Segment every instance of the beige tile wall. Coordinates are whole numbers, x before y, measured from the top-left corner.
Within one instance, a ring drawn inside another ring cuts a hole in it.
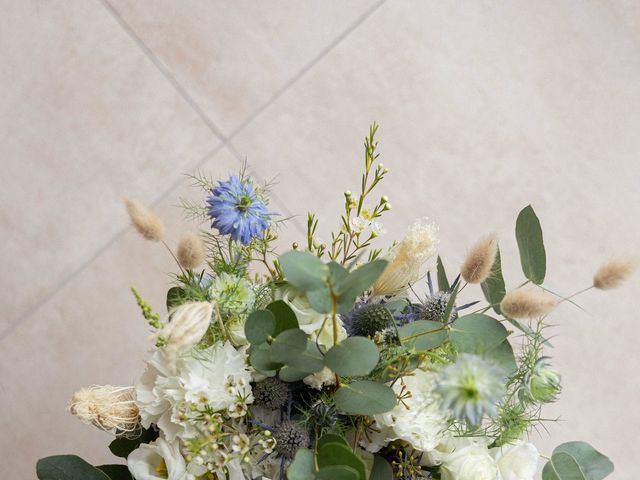
[[[357,188],[362,138],[371,120],[381,122],[381,152],[391,172],[383,188],[395,208],[386,222],[388,243],[416,216],[429,216],[441,226],[441,253],[452,269],[476,237],[490,230],[500,234],[510,286],[520,281],[512,224],[520,207],[533,202],[545,228],[550,265],[548,282],[565,293],[588,283],[596,264],[616,254],[639,253],[640,9],[631,1],[477,1],[451,2],[404,0],[339,2],[254,1],[0,0],[0,232],[2,236],[0,297],[6,313],[0,317],[0,456],[10,478],[32,479],[37,457],[73,451],[96,463],[110,461],[107,436],[77,422],[64,411],[68,397],[76,388],[93,383],[129,384],[137,380],[148,343],[147,332],[127,287],[134,285],[159,306],[173,265],[163,249],[143,243],[130,230],[119,200],[129,194],[151,204],[168,220],[170,244],[188,226],[175,206],[180,195],[191,195],[181,174],[201,168],[216,176],[236,170],[245,157],[258,178],[278,177],[273,207],[285,215],[297,214],[281,237],[284,246],[299,238],[307,209],[319,212],[325,237],[334,225],[344,190]],[[586,439],[611,456],[618,468],[612,479],[633,478],[639,411],[637,328],[634,305],[640,284],[637,276],[628,286],[605,296],[595,292],[583,297],[584,311],[563,307],[556,316],[555,362],[564,374],[565,396],[547,413],[564,419],[533,439],[545,453],[567,439]]]

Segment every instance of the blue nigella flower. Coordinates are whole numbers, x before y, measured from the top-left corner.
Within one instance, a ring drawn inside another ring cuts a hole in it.
[[[230,235],[235,240],[245,245],[250,243],[253,238],[260,237],[268,227],[268,222],[272,214],[267,211],[266,204],[257,196],[251,182],[243,181],[233,174],[226,182],[218,182],[218,186],[211,190],[211,196],[207,199],[208,209],[208,214],[212,220],[212,227],[217,229],[223,235]]]

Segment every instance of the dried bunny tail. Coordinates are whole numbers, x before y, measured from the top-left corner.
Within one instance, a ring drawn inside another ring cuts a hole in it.
[[[558,303],[548,295],[536,290],[528,288],[520,288],[511,291],[506,294],[500,304],[500,308],[502,312],[506,317],[516,319],[533,319],[542,317],[549,313]]]
[[[151,210],[136,200],[130,199],[124,199],[126,208],[133,226],[141,236],[148,240],[158,242],[163,240],[165,232],[165,227],[163,221]]]
[[[178,262],[183,268],[190,269],[196,268],[205,262],[206,254],[206,248],[202,239],[196,234],[189,232],[184,234],[178,245],[176,254]]]
[[[594,276],[593,282],[593,286],[598,289],[605,290],[613,289],[619,286],[631,276],[638,266],[637,260],[633,259],[621,259],[617,260],[613,260],[601,266]]]
[[[461,267],[461,275],[465,281],[472,284],[476,284],[484,282],[490,275],[498,250],[498,243],[495,234],[491,234],[482,238],[475,243],[468,253]]]
[[[141,427],[139,419],[139,412],[136,402],[136,392],[135,387],[116,387],[108,385],[102,386],[95,385],[79,390],[73,395],[69,407],[70,412],[86,424],[91,424],[104,431],[113,433],[119,436],[134,437],[139,434]]]

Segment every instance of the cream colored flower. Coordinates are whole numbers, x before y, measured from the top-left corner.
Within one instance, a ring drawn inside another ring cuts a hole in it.
[[[491,449],[490,452],[496,461],[499,472],[498,480],[533,480],[537,470],[540,455],[537,449],[533,444],[526,442],[518,441],[518,442]]]
[[[136,394],[135,387],[94,386],[79,390],[73,395],[69,407],[71,413],[79,418],[82,422],[93,425],[102,430],[124,436],[135,435],[140,431],[139,411],[136,402]]]
[[[181,453],[178,442],[168,442],[165,438],[161,437],[156,440],[148,444],[142,444],[127,457],[127,465],[130,472],[136,480],[186,480],[187,476],[186,462]]]
[[[428,223],[426,219],[415,221],[409,228],[406,235],[402,241],[394,246],[386,258],[389,262],[388,266],[374,284],[373,289],[373,296],[394,296],[403,293],[409,285],[415,283],[424,273],[426,263],[435,255],[438,242],[436,235],[438,229],[434,224]]]
[[[179,306],[171,313],[170,320],[157,335],[162,339],[164,343],[163,349],[169,356],[174,357],[179,353],[186,351],[197,345],[207,331],[211,321],[213,310],[212,304],[208,302],[190,302]]]

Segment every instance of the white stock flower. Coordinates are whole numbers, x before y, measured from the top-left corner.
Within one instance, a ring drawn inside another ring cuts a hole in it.
[[[203,410],[208,408],[214,411],[247,412],[243,404],[253,402],[250,385],[251,375],[246,364],[246,349],[236,350],[229,342],[217,344],[207,349],[180,356],[175,362],[169,362],[161,350],[154,353],[136,389],[142,425],[148,427],[153,423],[157,424],[170,442],[177,437],[190,438],[198,434],[193,419],[202,415]]]
[[[373,417],[385,437],[383,442],[378,435],[374,440],[374,444],[382,446],[384,442],[400,439],[410,443],[416,450],[427,451],[434,449],[446,437],[447,421],[450,413],[442,409],[439,398],[434,392],[436,375],[432,373],[418,369],[410,376],[403,377],[402,382],[395,382],[393,389],[398,394],[411,392],[410,396],[403,398],[403,402],[398,402],[394,410]],[[370,446],[367,450],[372,451]]]
[[[497,464],[499,472],[498,480],[533,480],[537,470],[540,455],[536,447],[531,443],[519,441],[518,442],[491,449],[491,453]]]
[[[281,299],[292,309],[296,316],[301,330],[310,335],[312,340],[317,340],[320,345],[329,348],[334,345],[333,336],[331,315],[317,312],[312,308],[304,293],[290,286],[288,286],[276,291],[276,299]],[[348,336],[338,316],[339,328],[339,333],[338,340],[342,340]]]
[[[181,453],[178,442],[169,442],[161,436],[160,438],[148,444],[142,444],[127,457],[127,466],[132,476],[137,480],[185,480],[187,478],[186,462]]]
[[[497,480],[499,472],[496,462],[489,452],[487,446],[483,444],[474,442],[470,442],[470,444],[456,448],[450,453],[444,457],[441,467],[441,476],[442,480]]]

